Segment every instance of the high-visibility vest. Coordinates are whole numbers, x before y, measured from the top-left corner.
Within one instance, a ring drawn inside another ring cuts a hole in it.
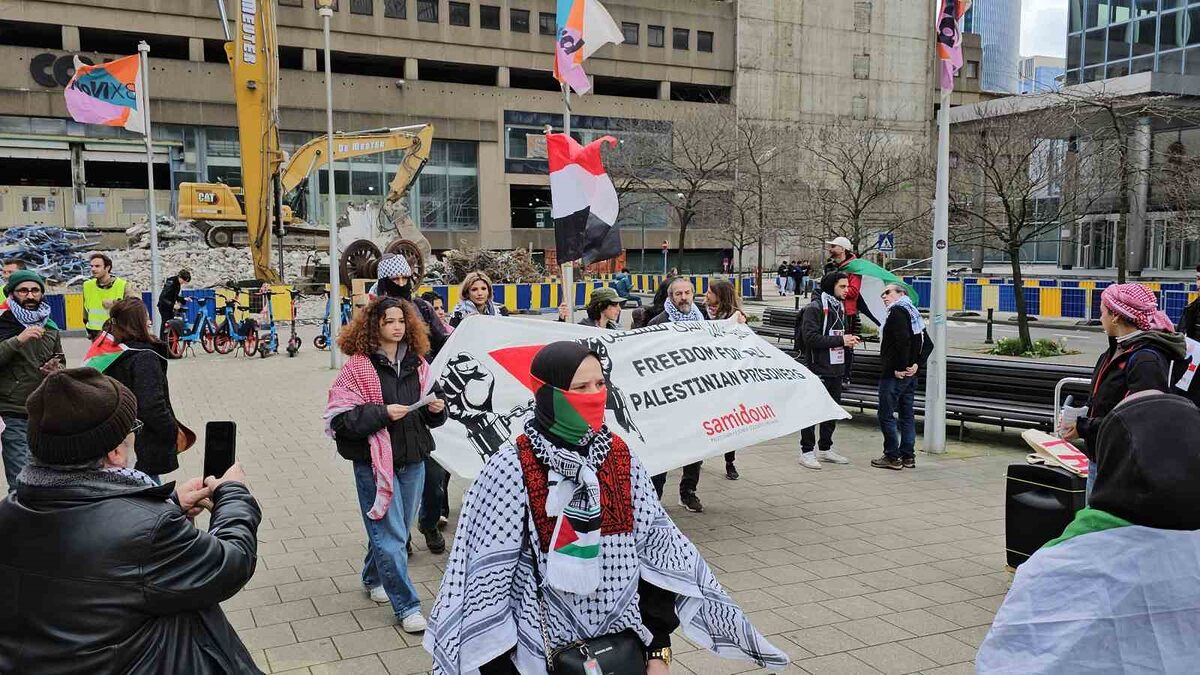
[[[83,285],[83,300],[85,315],[85,327],[89,330],[102,330],[109,317],[109,311],[103,303],[110,300],[115,301],[125,297],[126,280],[115,276],[113,282],[109,288],[101,288],[95,279],[88,279]]]

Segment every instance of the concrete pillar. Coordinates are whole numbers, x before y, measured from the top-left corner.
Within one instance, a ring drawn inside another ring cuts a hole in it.
[[[412,57],[406,57],[404,60],[404,79],[407,81],[415,81],[419,79],[419,60]]]
[[[82,52],[81,45],[79,27],[65,25],[61,27],[61,36],[64,51],[71,52]]]
[[[1062,270],[1071,270],[1075,266],[1079,248],[1082,244],[1078,240],[1080,229],[1079,218],[1074,208],[1063,210],[1061,217],[1059,256],[1058,264]],[[1066,140],[1065,156],[1065,168],[1069,175],[1068,182],[1072,189],[1079,190],[1079,163],[1078,142],[1076,138],[1072,137]],[[1064,198],[1073,200],[1073,196],[1069,197],[1064,194]]]
[[[310,72],[316,72],[323,69],[323,54],[319,58],[317,49],[306,48],[302,50],[302,70]]]
[[[72,192],[72,215],[73,225],[78,228],[87,227],[85,163],[83,157],[84,143],[70,143],[70,153]],[[78,208],[82,204],[82,209]]]
[[[976,235],[980,239],[972,249],[972,260],[971,264],[972,272],[976,274],[982,274],[984,265],[984,240],[987,230],[985,220],[981,217],[972,218],[976,231]],[[981,212],[986,209],[984,177],[981,170],[975,174],[972,189],[972,202],[974,207]]]
[[[506,88],[510,86],[510,68],[506,66],[500,66],[497,70],[497,77],[496,86],[502,88]]]
[[[1139,276],[1146,265],[1144,252],[1147,232],[1146,221],[1148,206],[1149,172],[1151,161],[1152,135],[1151,118],[1145,117],[1139,119],[1130,139],[1130,155],[1133,174],[1130,181],[1130,210],[1127,227],[1127,260],[1129,273],[1133,276]]]
[[[196,38],[192,37],[188,38],[189,60],[193,62],[202,62],[205,60],[204,51],[204,42],[202,38]]]
[[[658,100],[668,101],[671,100],[671,81],[660,81],[659,88]]]

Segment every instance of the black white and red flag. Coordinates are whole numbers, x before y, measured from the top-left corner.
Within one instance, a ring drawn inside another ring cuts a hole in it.
[[[601,150],[606,145],[616,145],[618,140],[608,135],[583,146],[566,134],[547,134],[547,143],[552,199],[552,214],[555,224],[557,258],[560,263],[582,260],[583,265],[614,258],[620,255],[622,248],[619,230],[616,224],[619,208],[617,193],[602,163]]]

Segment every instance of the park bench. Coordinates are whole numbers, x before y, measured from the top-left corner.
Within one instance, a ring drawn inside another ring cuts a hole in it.
[[[765,310],[762,319],[761,325],[754,327],[755,333],[778,340],[784,339],[790,342],[794,341],[795,329],[798,316],[798,312],[793,309],[771,307]]]
[[[1082,366],[949,355],[947,362],[947,420],[958,420],[960,439],[968,421],[996,426],[1052,430],[1054,425],[1055,387],[1064,378],[1090,378],[1092,369]],[[880,375],[880,358],[878,353],[856,351],[853,358],[850,384],[843,388],[842,405],[864,409],[878,409],[878,383]],[[1074,396],[1076,405],[1082,405],[1090,393],[1085,385],[1067,384],[1063,391]],[[925,379],[922,375],[919,379],[915,407],[917,414],[923,415],[925,410]]]

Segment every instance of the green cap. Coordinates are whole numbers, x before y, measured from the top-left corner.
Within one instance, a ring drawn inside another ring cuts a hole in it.
[[[610,287],[601,287],[593,290],[588,305],[611,304],[619,304],[623,301],[616,290]]]
[[[11,274],[7,283],[4,288],[4,296],[11,296],[13,291],[20,283],[32,281],[38,284],[45,293],[45,279],[32,270],[17,270]]]

